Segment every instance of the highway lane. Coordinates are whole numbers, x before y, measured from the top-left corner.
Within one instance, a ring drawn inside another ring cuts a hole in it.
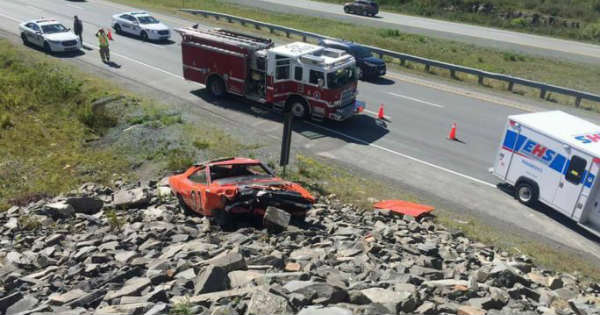
[[[584,250],[600,257],[600,253],[591,242],[541,214],[520,205],[505,194],[492,187],[496,182],[486,172],[493,158],[506,115],[521,111],[517,108],[502,106],[476,98],[396,78],[402,75],[393,73],[386,84],[360,83],[360,98],[367,100],[373,112],[379,103],[385,103],[386,114],[393,120],[384,129],[372,117],[364,115],[343,123],[307,123],[298,125],[294,143],[296,148],[305,150],[398,182],[444,203],[526,229],[535,226],[546,227],[535,233],[564,245]],[[189,105],[184,113],[193,119],[194,115],[209,115],[235,123],[237,128],[260,129],[276,141],[280,136],[281,128],[278,118],[251,115],[244,104],[235,100],[207,101],[190,92],[200,89],[199,85],[182,80],[178,41],[170,45],[159,45],[141,42],[137,39],[115,35],[116,39],[112,46],[113,58],[122,68],[110,68],[101,64],[96,50],[87,52],[76,59],[109,72],[116,76],[142,83],[148,87],[185,100]],[[133,9],[103,1],[77,3],[77,7],[57,7],[55,1],[43,0],[34,2],[0,0],[0,27],[17,35],[17,22],[37,16],[54,16],[69,24],[72,15],[77,14],[84,20],[85,38],[89,46],[96,46],[93,34],[99,26],[108,26],[112,14]],[[445,139],[451,122],[457,122],[459,127],[458,136],[466,143],[455,143]],[[172,26],[190,25],[188,21],[157,15]],[[297,136],[304,131],[323,133],[325,137],[313,139]]]
[[[497,49],[512,50],[523,53],[534,54],[547,57],[556,57],[578,62],[595,63],[600,62],[600,45],[592,44],[504,30],[468,24],[464,24],[428,18],[385,12],[381,12],[376,18],[345,14],[341,5],[307,0],[297,0],[293,1],[281,0],[225,0],[231,2],[278,12],[302,14],[322,17],[357,24],[386,28],[397,29],[403,32],[459,41]]]

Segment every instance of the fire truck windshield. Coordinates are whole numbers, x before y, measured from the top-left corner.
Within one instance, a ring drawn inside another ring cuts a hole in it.
[[[348,83],[356,80],[356,70],[355,65],[351,65],[343,68],[341,68],[327,74],[327,85],[329,89],[336,89],[344,86]]]

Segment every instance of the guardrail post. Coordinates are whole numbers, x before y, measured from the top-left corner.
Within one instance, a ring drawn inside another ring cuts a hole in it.
[[[425,70],[426,72],[430,72],[430,65],[428,64],[425,65]]]
[[[478,78],[478,82],[480,85],[484,85],[484,77],[481,75],[479,75]]]
[[[401,58],[403,57],[399,58],[400,60],[400,65],[405,66],[406,62],[405,58]]]
[[[451,69],[450,71],[450,75],[452,79],[457,79],[456,75],[456,71]]]
[[[269,29],[270,33],[274,33],[274,28],[270,27]]]
[[[383,53],[378,53],[379,58],[382,59],[383,59]]]
[[[290,32],[288,31],[286,31],[286,37],[289,38],[290,38]]]
[[[546,90],[542,88],[540,90],[540,98],[544,99],[546,95]]]
[[[229,23],[232,23],[233,22],[231,18],[232,17],[228,17],[227,19]]]
[[[302,35],[302,39],[304,43],[305,41],[306,43],[307,39],[306,35]]]
[[[220,16],[219,15],[215,15],[215,18],[218,22],[220,20]]]
[[[575,105],[576,107],[580,107],[581,101],[581,96],[577,96],[575,100]]]
[[[255,29],[260,30],[261,29],[259,24],[255,24]]]
[[[240,21],[240,24],[245,27],[246,25],[245,21]]]
[[[513,91],[514,84],[515,83],[511,81],[509,82],[508,83],[508,89],[509,91]]]
[[[208,18],[208,14],[207,13],[203,13],[205,14],[202,14],[204,18]]]

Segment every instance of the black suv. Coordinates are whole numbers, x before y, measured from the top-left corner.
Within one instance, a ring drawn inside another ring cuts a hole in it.
[[[323,39],[325,40],[320,40],[319,44],[324,47],[332,48],[342,50],[347,52],[355,58],[359,72],[358,76],[360,80],[371,79],[385,75],[386,71],[386,63],[381,59],[373,56],[370,50],[367,48],[352,42]]]
[[[379,8],[378,4],[374,1],[370,0],[354,0],[356,1],[345,3],[344,6],[344,13],[350,13],[369,16],[374,16],[378,14]]]

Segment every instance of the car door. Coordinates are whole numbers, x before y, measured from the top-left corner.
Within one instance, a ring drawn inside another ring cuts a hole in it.
[[[142,35],[141,34],[141,28],[138,19],[134,16],[130,16],[131,30],[131,34],[138,36]]]
[[[579,152],[571,148],[568,150],[565,149],[564,155],[570,156],[570,160],[568,161],[555,194],[553,205],[566,215],[570,217],[574,214],[575,207],[585,186],[592,163],[592,157],[582,152]]]
[[[199,167],[192,172],[188,177],[189,184],[188,189],[189,191],[184,198],[184,200],[189,207],[194,211],[203,214],[203,202],[206,188],[207,184],[207,175],[205,167]]]
[[[37,24],[33,23],[29,23],[28,25],[27,23],[28,31],[28,40],[32,43],[38,46],[43,46],[43,34],[41,33],[41,29]]]
[[[132,27],[133,25],[131,21],[132,16],[128,15],[129,14],[125,14],[120,16],[119,17],[118,22],[120,26],[122,31],[126,33],[132,33]]]

